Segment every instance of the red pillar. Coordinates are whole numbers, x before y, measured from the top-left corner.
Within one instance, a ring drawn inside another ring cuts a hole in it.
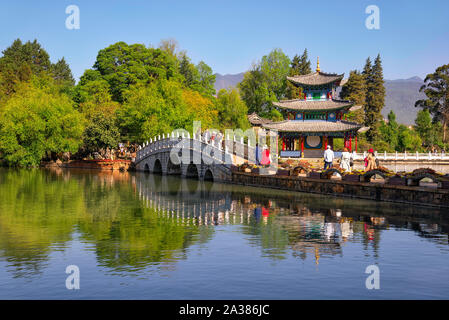
[[[323,136],[324,144],[324,149],[326,150],[327,149],[328,141],[327,137],[325,136]]]
[[[285,151],[285,137],[283,137],[282,140],[282,151]]]
[[[349,139],[349,151],[352,152],[352,134],[350,134]]]
[[[303,135],[301,138],[301,156],[303,159],[304,155],[304,141],[305,137]]]
[[[357,134],[355,137],[355,150],[357,154]]]

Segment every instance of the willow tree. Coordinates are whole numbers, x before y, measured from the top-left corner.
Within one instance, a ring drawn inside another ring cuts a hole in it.
[[[424,85],[420,88],[420,92],[424,92],[427,98],[428,99],[418,100],[415,104],[416,107],[420,107],[428,110],[433,115],[434,121],[442,122],[443,132],[443,140],[445,143],[449,142],[449,138],[447,130],[449,122],[449,64],[437,68],[435,72],[427,75],[424,81]]]

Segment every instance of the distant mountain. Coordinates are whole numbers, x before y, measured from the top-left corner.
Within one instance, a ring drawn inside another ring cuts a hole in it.
[[[386,95],[385,106],[382,111],[382,115],[386,118],[391,109],[396,113],[397,121],[404,124],[413,124],[419,109],[415,107],[415,101],[425,98],[425,94],[418,92],[423,83],[422,79],[416,76],[408,79],[385,80]],[[236,74],[225,74],[227,75],[216,74],[216,78],[215,89],[218,91],[223,88],[227,89],[232,87],[236,87],[238,83],[242,81],[244,73],[240,73]]]
[[[418,91],[423,84],[423,80],[418,77],[413,77],[408,79],[388,80],[385,81],[386,94],[385,105],[382,111],[382,115],[386,118],[391,109],[394,111],[399,123],[408,124],[413,124],[417,113],[420,109],[415,107],[415,101],[426,98],[424,94]]]
[[[217,73],[216,76],[215,88],[217,92],[222,89],[227,89],[232,88],[237,86],[237,84],[243,80],[244,73],[222,75]]]

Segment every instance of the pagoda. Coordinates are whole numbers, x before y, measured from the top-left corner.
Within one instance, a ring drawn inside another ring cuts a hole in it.
[[[321,72],[318,59],[316,72],[305,75],[287,77],[287,81],[289,81],[298,88],[302,88],[304,97],[300,99],[284,100],[273,104],[282,110],[286,117],[284,121],[261,124],[264,128],[278,131],[281,146],[280,157],[297,158],[301,157],[312,158],[322,157],[327,145],[333,146],[334,138],[343,138],[345,147],[352,152],[354,143],[357,152],[357,134],[363,125],[353,122],[346,121],[346,113],[361,108],[348,101],[336,99],[336,89],[343,84],[344,74],[333,74]]]

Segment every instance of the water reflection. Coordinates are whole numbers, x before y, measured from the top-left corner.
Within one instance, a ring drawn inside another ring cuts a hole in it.
[[[378,255],[384,230],[414,230],[417,236],[442,247],[447,252],[449,226],[446,212],[435,209],[330,197],[179,179],[155,175],[57,170],[10,170],[0,169],[0,260],[6,261],[7,268],[13,277],[31,277],[39,275],[48,265],[52,252],[66,250],[77,240],[94,252],[98,266],[109,272],[123,274],[152,270],[173,270],[178,261],[186,259],[192,246],[208,244],[221,226],[232,228],[244,236],[249,246],[261,251],[262,257],[276,261],[281,261],[291,256],[302,260],[313,259],[317,265],[324,259],[344,256],[344,246],[349,243],[361,243],[365,254],[371,254],[375,259]]]

